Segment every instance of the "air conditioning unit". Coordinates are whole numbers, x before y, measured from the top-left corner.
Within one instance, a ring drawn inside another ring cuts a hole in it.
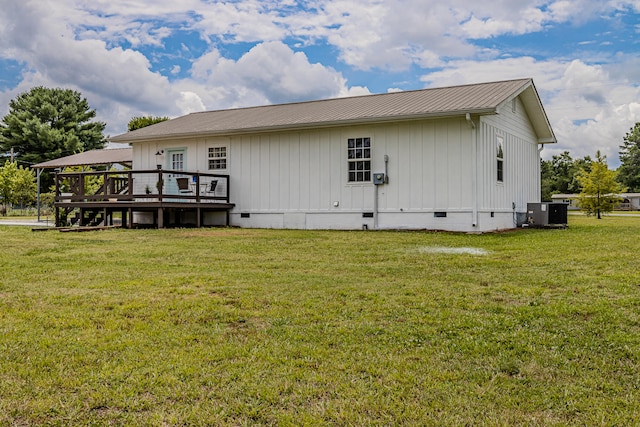
[[[567,227],[568,223],[567,217],[568,207],[568,203],[558,203],[543,202],[539,203],[527,203],[527,224],[531,227]]]

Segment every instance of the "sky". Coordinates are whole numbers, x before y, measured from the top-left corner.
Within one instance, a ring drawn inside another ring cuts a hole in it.
[[[8,114],[10,100],[36,86],[67,88],[79,91],[97,113],[97,119],[107,123],[106,134],[114,136],[124,132],[131,117],[147,115],[177,117],[191,112],[320,99],[532,77],[559,143],[544,148],[545,160],[568,149],[574,159],[594,155],[597,149],[607,156],[611,168],[619,166],[618,152],[625,134],[640,118],[640,0],[325,0],[295,1],[291,0],[0,0],[0,118]]]

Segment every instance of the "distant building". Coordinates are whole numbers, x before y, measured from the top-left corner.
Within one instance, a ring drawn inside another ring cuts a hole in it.
[[[615,210],[640,210],[640,193],[621,193],[617,195],[623,200],[614,207]],[[580,210],[581,208],[579,202],[579,194],[556,194],[552,196],[552,201],[557,202],[563,202],[569,204],[568,210]]]

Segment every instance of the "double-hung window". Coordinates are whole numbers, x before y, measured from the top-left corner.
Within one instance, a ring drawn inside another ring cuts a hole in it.
[[[227,168],[227,146],[219,146],[217,147],[208,147],[208,166],[209,170],[218,170]]]
[[[361,138],[349,138],[347,141],[348,167],[348,182],[366,182],[371,181],[371,139],[368,137],[363,137]]]
[[[504,142],[502,137],[497,137],[496,152],[497,174],[497,182],[503,182],[504,178],[504,159],[503,142]]]

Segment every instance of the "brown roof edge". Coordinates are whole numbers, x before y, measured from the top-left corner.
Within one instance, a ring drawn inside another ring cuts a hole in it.
[[[78,166],[100,165],[120,163],[131,163],[133,158],[133,149],[129,147],[127,148],[106,149],[98,150],[92,150],[36,164],[31,166],[34,169],[52,169],[65,167]]]
[[[193,113],[110,138],[111,142],[139,142],[153,140],[181,139],[189,137],[201,137],[207,135],[228,135],[275,131],[307,129],[359,124],[411,120],[426,118],[448,117],[467,114],[495,114],[499,105],[512,96],[517,96],[533,86],[533,80],[529,78],[451,86],[380,94],[376,94],[284,104],[268,105]]]

